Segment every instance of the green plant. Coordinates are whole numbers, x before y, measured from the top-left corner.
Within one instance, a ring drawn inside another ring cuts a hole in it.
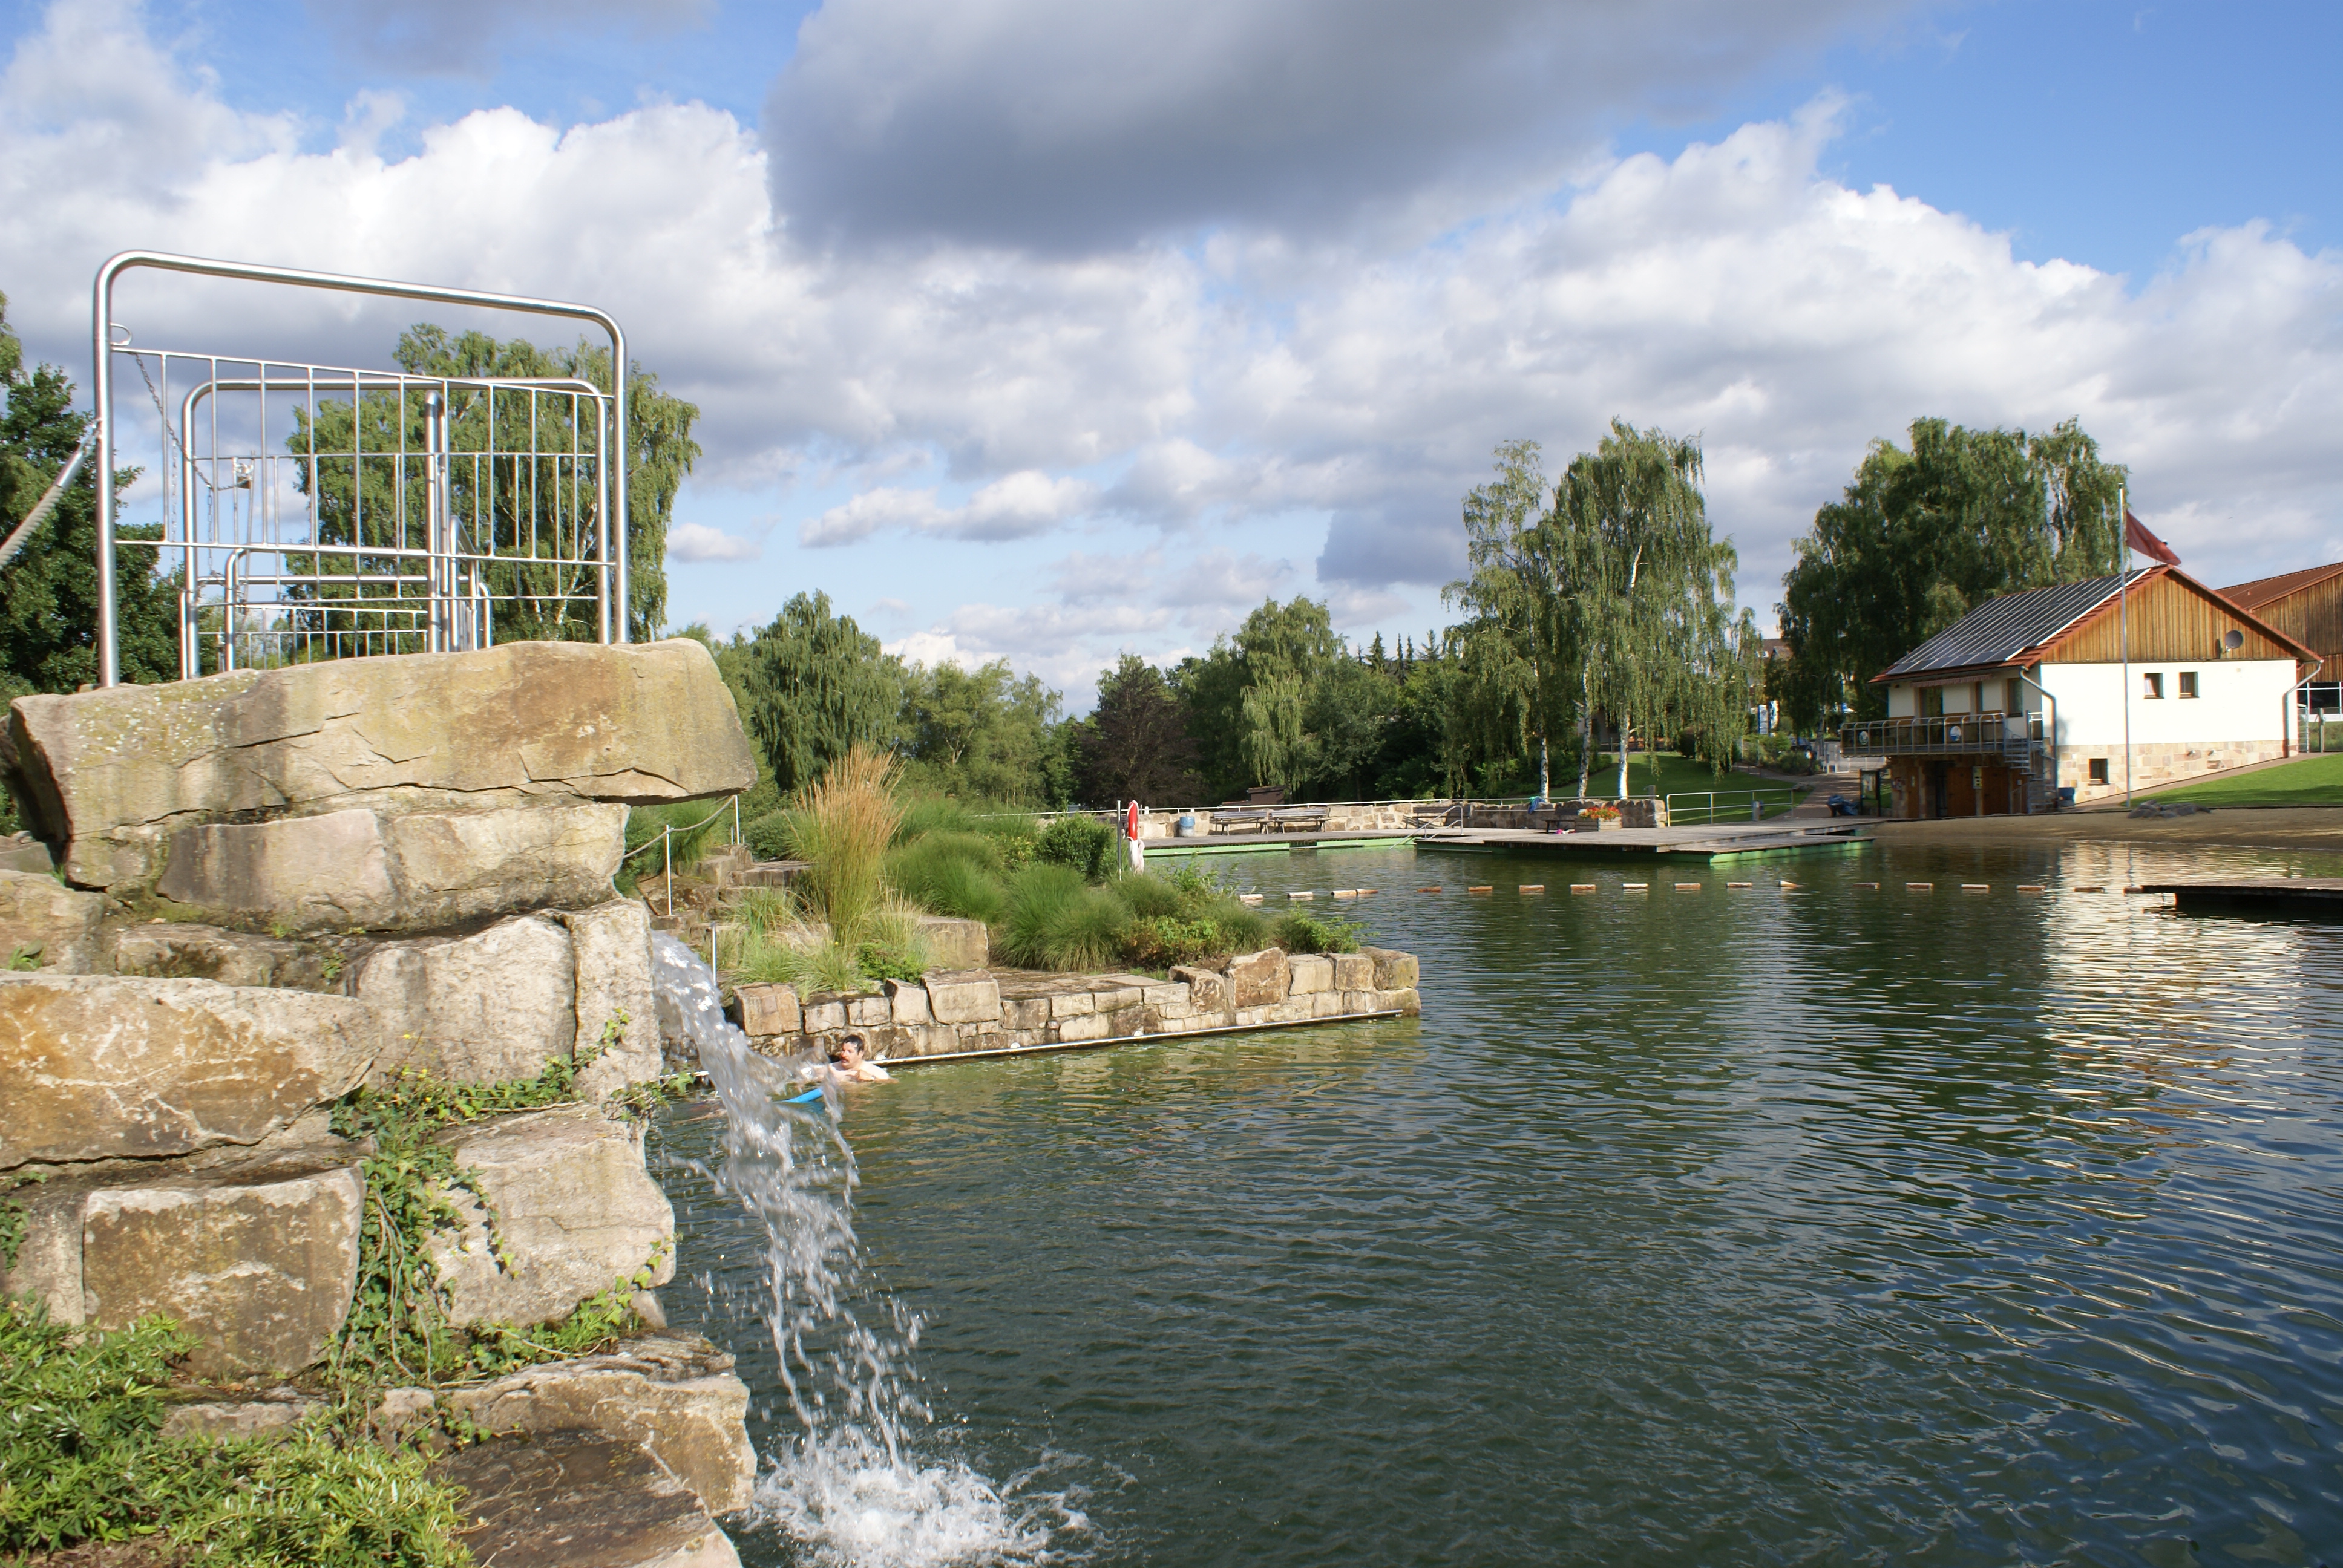
[[[989,835],[955,829],[930,833],[900,845],[887,859],[887,879],[894,888],[931,912],[992,922],[1000,918],[1006,902],[1000,877],[1005,867],[1002,841]]]
[[[39,944],[15,946],[10,953],[7,968],[11,972],[37,970],[39,957],[43,950]]]
[[[1128,918],[1128,908],[1107,889],[1089,886],[1079,870],[1061,864],[1039,861],[1014,875],[1009,887],[1009,907],[1000,929],[1000,949],[1012,963],[1040,969],[1075,970],[1100,967],[1113,959],[1121,945],[1121,930]]]
[[[1358,923],[1337,916],[1322,916],[1300,910],[1282,915],[1273,924],[1271,931],[1277,945],[1292,953],[1348,953],[1357,950],[1363,930]]]
[[[14,1269],[25,1235],[26,1217],[22,1204],[12,1195],[15,1188],[45,1181],[45,1175],[35,1173],[0,1177],[0,1269]]]
[[[1055,819],[1037,836],[1032,858],[1038,862],[1071,868],[1091,882],[1102,881],[1116,869],[1118,837],[1113,829],[1092,817],[1069,816]]]
[[[871,982],[862,970],[860,951],[840,943],[825,931],[800,943],[769,940],[748,932],[729,969],[737,980],[750,983],[786,983],[803,992],[829,991],[852,993],[870,990]]]
[[[754,858],[761,862],[789,858],[788,812],[775,809],[743,823],[742,835]]]
[[[629,809],[625,831],[625,844],[628,856],[622,866],[638,877],[659,877],[670,864],[677,876],[689,874],[721,836],[729,836],[730,810],[716,802],[697,800]],[[671,831],[666,850],[649,847]]]
[[[812,918],[827,923],[839,941],[850,947],[863,940],[865,926],[884,899],[883,861],[903,809],[891,794],[895,768],[892,758],[857,745],[799,793],[789,823],[792,855],[809,863],[794,886],[799,903]]]
[[[328,984],[338,980],[346,967],[346,956],[338,951],[327,953],[321,961],[321,976]]]

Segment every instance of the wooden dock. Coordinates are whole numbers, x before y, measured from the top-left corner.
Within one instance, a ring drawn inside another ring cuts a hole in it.
[[[1716,860],[1736,857],[1822,850],[1836,851],[1865,848],[1873,842],[1870,827],[1859,819],[1832,819],[1795,820],[1782,819],[1774,821],[1563,833],[1497,829],[1439,829],[1416,835],[1418,849],[1468,853],[1508,853],[1576,857],[1670,855]]]
[[[2172,893],[2178,911],[2185,913],[2218,913],[2258,915],[2274,918],[2303,918],[2343,920],[2343,879],[2293,878],[2143,884],[2138,891],[2152,894]]]
[[[1145,852],[1150,860],[1161,856],[1401,847],[1418,841],[1415,834],[1387,829],[1350,831],[1247,832],[1144,839]]]

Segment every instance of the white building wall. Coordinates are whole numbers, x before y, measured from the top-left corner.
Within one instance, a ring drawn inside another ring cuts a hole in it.
[[[2290,697],[2298,678],[2292,660],[2213,660],[2196,663],[2130,666],[2130,737],[2133,744],[2197,746],[2282,741],[2287,738]],[[2038,669],[2039,681],[2056,700],[2056,742],[2060,747],[2122,746],[2125,739],[2125,667],[2118,664],[2046,664]],[[2197,675],[2199,697],[2181,699],[2179,676],[2187,670]],[[2157,700],[2145,698],[2145,675],[2160,674],[2164,696]]]

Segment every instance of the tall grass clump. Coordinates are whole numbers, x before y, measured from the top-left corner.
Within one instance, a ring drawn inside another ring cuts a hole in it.
[[[794,885],[800,904],[809,915],[827,925],[836,940],[852,947],[864,938],[885,897],[884,861],[904,810],[892,791],[898,766],[894,758],[858,744],[797,794],[789,818],[787,837],[793,857],[810,863]]]
[[[1008,868],[999,840],[983,833],[954,829],[932,832],[907,841],[889,855],[886,878],[901,894],[933,913],[995,923],[1006,910],[1006,897],[1001,879]]]
[[[1096,968],[1114,960],[1120,948],[1121,930],[1130,919],[1129,908],[1111,889],[1091,885],[1074,868],[1039,861],[1012,875],[1006,890],[1008,908],[999,929],[1000,949],[1013,964],[1034,969],[1075,970]]]

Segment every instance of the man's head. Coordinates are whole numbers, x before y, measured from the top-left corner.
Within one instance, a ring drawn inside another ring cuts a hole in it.
[[[863,1063],[865,1053],[865,1042],[860,1034],[848,1034],[841,1039],[830,1058],[834,1064],[850,1069],[857,1068]]]

